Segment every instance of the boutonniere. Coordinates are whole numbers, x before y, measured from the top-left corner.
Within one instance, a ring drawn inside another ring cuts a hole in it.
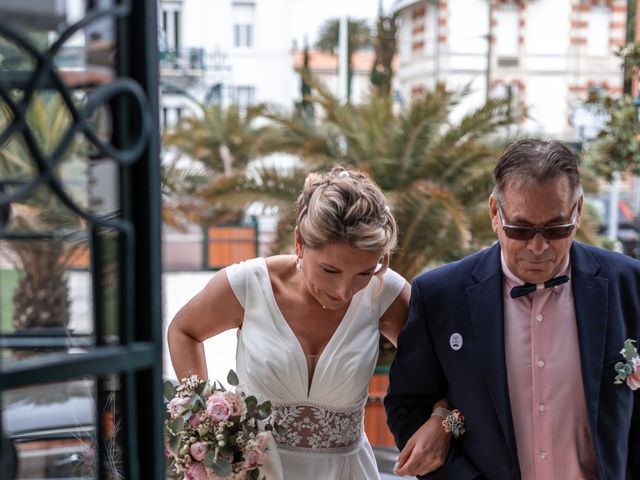
[[[624,347],[620,352],[626,362],[619,362],[615,364],[614,368],[617,374],[614,383],[619,384],[626,382],[629,387],[633,390],[640,388],[640,356],[635,346],[636,341],[628,338],[624,343]]]

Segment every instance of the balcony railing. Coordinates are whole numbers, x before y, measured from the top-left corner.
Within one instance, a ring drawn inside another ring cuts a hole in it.
[[[231,66],[227,63],[225,54],[219,51],[207,52],[202,48],[189,48],[187,49],[164,49],[160,51],[160,66],[162,70],[177,70],[183,72],[188,72],[201,73],[214,71],[215,72],[225,72],[231,70]]]

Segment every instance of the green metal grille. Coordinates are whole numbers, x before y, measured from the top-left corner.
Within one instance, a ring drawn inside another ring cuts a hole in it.
[[[3,392],[20,387],[89,377],[96,379],[96,470],[98,479],[116,478],[107,468],[104,423],[100,416],[107,402],[106,378],[115,373],[119,375],[121,441],[123,446],[122,477],[131,480],[164,478],[162,427],[162,332],[160,278],[160,194],[158,112],[157,0],[113,1],[88,1],[86,15],[58,33],[57,39],[44,48],[6,15],[0,15],[0,40],[25,55],[29,68],[13,68],[0,62],[0,96],[6,117],[10,119],[0,132],[0,149],[14,141],[21,142],[33,164],[32,175],[14,175],[0,168],[0,242],[80,242],[88,248],[93,309],[90,313],[93,335],[56,334],[47,329],[27,335],[3,333],[0,339],[1,349],[24,348],[40,349],[39,355],[0,359],[0,401]],[[116,211],[103,214],[78,203],[59,174],[61,162],[79,136],[88,145],[87,162],[109,161],[116,164],[119,191]],[[88,87],[80,81],[71,84],[65,76],[63,52],[73,36],[100,23],[113,22],[113,79]],[[29,201],[44,188],[53,193],[53,197],[84,226],[83,230],[25,230],[12,223],[12,209]],[[70,119],[67,129],[53,148],[47,150],[30,128],[30,111],[40,95],[59,97]],[[11,478],[13,454],[7,439],[3,437],[1,478]],[[110,134],[107,139],[96,129],[95,120],[105,109],[109,114]],[[104,279],[116,275],[111,292]],[[115,314],[115,323],[110,317],[108,305]]]

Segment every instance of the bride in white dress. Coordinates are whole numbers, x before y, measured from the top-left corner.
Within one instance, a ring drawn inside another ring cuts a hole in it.
[[[270,480],[379,480],[374,454],[362,427],[368,384],[375,368],[380,332],[394,344],[406,318],[411,287],[402,277],[388,268],[389,256],[395,246],[397,233],[395,221],[380,189],[363,173],[336,167],[326,175],[310,174],[298,202],[298,213],[294,237],[296,254],[258,258],[230,266],[214,275],[206,287],[180,310],[170,325],[168,339],[173,364],[179,379],[194,374],[208,378],[202,341],[227,329],[238,328],[237,371],[243,390],[273,402],[273,417],[287,429],[276,437],[261,471]],[[446,456],[449,439],[436,418],[424,424],[430,433],[422,455],[431,470],[437,468]]]

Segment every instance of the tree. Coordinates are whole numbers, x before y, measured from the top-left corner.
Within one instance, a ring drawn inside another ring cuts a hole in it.
[[[441,85],[416,97],[397,114],[393,111],[391,97],[371,95],[360,106],[343,105],[320,83],[313,81],[315,93],[314,101],[324,113],[323,121],[316,124],[300,122],[298,116],[273,107],[264,111],[263,116],[272,122],[268,143],[273,150],[296,155],[304,161],[300,166],[290,171],[272,169],[256,170],[251,177],[237,177],[227,189],[219,189],[210,198],[214,203],[239,205],[255,201],[282,207],[285,222],[278,231],[280,249],[291,244],[292,204],[301,188],[305,173],[311,170],[327,168],[337,163],[365,171],[383,188],[390,202],[400,228],[399,246],[392,260],[392,267],[409,280],[428,265],[449,260],[493,241],[495,237],[491,229],[486,204],[492,186],[491,171],[503,145],[496,136],[502,127],[511,124],[507,100],[490,100],[455,123],[450,122],[449,113],[468,92],[453,92]]]
[[[372,86],[374,87],[379,95],[390,95],[391,91],[393,75],[393,69],[392,62],[397,50],[396,29],[397,31],[396,15],[384,16],[380,7],[376,25],[376,33],[373,41],[375,57],[370,76]]]
[[[233,175],[239,172],[243,173],[251,161],[262,152],[260,143],[265,127],[256,127],[254,120],[262,107],[243,113],[237,105],[223,106],[219,104],[200,105],[200,113],[183,117],[176,128],[164,135],[164,147],[170,159],[162,168],[165,197],[165,220],[175,226],[188,222],[199,224],[205,227],[214,223],[239,222],[243,210],[212,205],[208,202],[206,191],[216,189],[216,185],[223,184]],[[188,168],[179,163],[185,158],[193,162]]]
[[[37,328],[67,328],[70,318],[70,301],[67,271],[79,249],[84,245],[83,220],[64,205],[48,184],[43,184],[33,190],[28,197],[12,202],[8,222],[8,230],[22,234],[23,238],[3,241],[10,251],[8,257],[20,271],[20,279],[13,296],[13,323],[17,330]],[[37,145],[46,157],[54,151],[71,124],[71,116],[60,97],[44,94],[32,95],[27,114],[26,123]],[[0,149],[0,178],[19,183],[31,181],[37,174],[36,162],[24,139],[15,134]],[[80,163],[86,156],[86,144],[78,140],[72,142],[60,158],[58,166],[54,171],[60,180],[69,175],[76,176],[86,168]],[[3,129],[11,122],[12,114],[7,107],[0,108],[0,122]]]
[[[371,29],[365,20],[353,20],[349,19],[347,23],[348,31],[347,56],[348,69],[347,74],[347,102],[351,102],[353,69],[353,63],[352,59],[354,52],[370,46],[372,37]],[[334,54],[339,45],[339,26],[340,22],[339,19],[327,19],[320,29],[319,37],[316,43],[316,48],[329,53]]]
[[[309,67],[309,51],[308,46],[306,42],[303,51],[303,65],[300,69],[301,100],[297,103],[297,107],[301,112],[304,115],[311,120],[313,120],[315,114],[313,104],[309,99],[311,92],[311,87],[307,80],[311,73]]]

